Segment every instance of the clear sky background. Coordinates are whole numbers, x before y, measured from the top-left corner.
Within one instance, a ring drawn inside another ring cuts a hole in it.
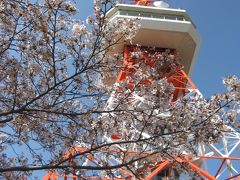
[[[171,8],[178,8],[185,9],[192,18],[197,27],[197,28],[202,40],[199,53],[197,57],[195,65],[192,71],[192,80],[205,97],[209,97],[215,93],[225,91],[222,81],[223,77],[230,75],[235,75],[240,76],[240,0],[166,0],[170,5]],[[77,0],[81,18],[84,18],[88,15],[92,14],[92,4],[93,0]]]

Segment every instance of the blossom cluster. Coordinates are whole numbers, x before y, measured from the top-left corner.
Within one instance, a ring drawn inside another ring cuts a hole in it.
[[[17,179],[24,174],[30,176],[30,168],[38,167],[49,168],[67,164],[63,159],[64,155],[71,147],[78,146],[89,148],[90,154],[105,152],[97,157],[102,159],[96,166],[105,167],[111,161],[122,165],[126,164],[136,172],[143,167],[132,162],[138,161],[144,166],[166,159],[170,159],[182,152],[196,153],[196,147],[202,143],[208,144],[217,142],[228,130],[239,130],[240,79],[235,76],[227,77],[224,82],[228,89],[227,93],[215,95],[209,101],[199,96],[184,97],[180,96],[177,102],[172,102],[174,86],[170,84],[165,74],[174,74],[175,67],[180,67],[180,59],[177,53],[173,53],[169,50],[159,51],[155,48],[150,49],[147,54],[142,46],[138,44],[130,56],[136,62],[131,69],[122,65],[124,58],[121,53],[114,53],[118,44],[123,43],[131,44],[132,39],[139,29],[139,21],[135,19],[119,19],[109,24],[106,14],[109,8],[115,4],[115,0],[94,0],[94,15],[89,17],[85,20],[74,20],[73,16],[78,12],[74,1],[58,0],[33,1],[25,0],[18,1],[0,0],[0,6],[0,123],[0,178],[11,179]],[[114,83],[118,73],[125,70],[132,71],[132,76],[128,76],[125,81]],[[142,159],[144,153],[133,154],[127,152],[136,149],[146,152],[157,152],[150,156]],[[75,154],[75,160],[85,166],[84,161],[89,153],[82,155]],[[109,137],[116,133],[120,134],[122,143],[109,141]],[[146,86],[141,83],[148,78],[152,82]],[[104,177],[115,173],[109,171],[107,166]],[[147,65],[154,61],[154,67]],[[111,153],[118,150],[122,153]],[[20,168],[25,168],[23,174]]]

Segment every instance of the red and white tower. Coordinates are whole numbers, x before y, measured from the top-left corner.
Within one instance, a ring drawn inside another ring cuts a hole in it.
[[[106,13],[110,23],[119,18],[138,18],[140,21],[140,28],[136,35],[132,40],[131,44],[126,42],[119,43],[114,49],[114,53],[123,53],[124,60],[122,69],[117,77],[110,77],[102,80],[106,85],[111,86],[116,82],[123,82],[127,79],[131,78],[132,74],[137,73],[138,69],[134,66],[136,63],[131,54],[137,51],[142,51],[145,57],[154,50],[160,52],[167,50],[169,54],[179,53],[181,57],[181,66],[175,68],[174,74],[169,73],[166,68],[163,76],[168,79],[168,82],[173,84],[174,88],[173,97],[173,101],[176,101],[179,97],[197,95],[202,96],[189,77],[192,68],[194,64],[199,47],[200,42],[200,38],[197,32],[196,27],[192,20],[185,10],[169,8],[168,4],[162,1],[136,0],[131,4],[118,4]],[[172,162],[167,160],[160,162],[156,162],[155,167],[151,167],[151,173],[142,179],[151,180],[161,180],[163,177],[176,179],[182,176],[174,171],[174,166],[177,162],[187,164],[187,167],[200,175],[202,179],[235,179],[240,178],[240,163],[235,161],[240,160],[240,158],[236,158],[239,153],[240,136],[237,132],[233,131],[222,138],[223,142],[216,145],[208,145],[200,144],[197,151],[198,156],[194,156],[186,153],[185,158],[177,158]],[[78,177],[75,171],[72,175],[62,175],[52,172],[44,176],[45,180],[62,177],[76,179]],[[103,138],[110,143],[121,139],[122,134],[120,132],[115,134],[107,135]],[[75,151],[81,152],[87,149],[86,147],[77,146],[64,155],[68,158]],[[83,162],[85,165],[93,161],[98,159],[98,155],[89,154],[87,160]],[[113,93],[110,97],[107,107],[110,110],[116,99],[116,94]],[[134,179],[134,175],[123,168],[123,171],[127,175],[116,179]],[[152,68],[156,68],[154,62],[144,61],[144,57],[141,62]],[[141,97],[132,98],[131,103],[133,104],[144,99],[144,95]],[[132,153],[138,153],[136,147],[133,146]],[[118,146],[119,151],[125,151],[124,147]],[[146,85],[151,82],[147,80],[142,83]],[[148,137],[147,132],[143,132],[142,135]],[[129,89],[133,88],[129,82]],[[110,160],[111,163],[119,160]],[[118,153],[114,149],[112,153]],[[91,177],[85,179],[95,179]],[[135,133],[139,133],[137,129]],[[107,178],[99,178],[102,179],[109,179]]]

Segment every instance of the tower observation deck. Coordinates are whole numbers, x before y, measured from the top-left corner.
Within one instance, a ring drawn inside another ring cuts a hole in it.
[[[110,22],[115,20],[118,18],[138,18],[140,21],[140,28],[136,35],[132,40],[132,44],[140,44],[141,46],[152,47],[175,49],[179,52],[182,59],[182,64],[186,73],[189,74],[194,64],[198,51],[200,43],[200,38],[196,30],[196,27],[190,17],[185,10],[177,9],[165,8],[148,6],[144,6],[125,4],[118,4],[110,10],[107,14]],[[123,47],[126,43],[122,43],[116,48],[118,52],[123,52]]]
[[[155,51],[159,54],[167,53],[169,56],[178,54],[181,58],[181,65],[174,67],[174,71],[173,75],[167,68],[161,77],[167,78],[168,83],[172,83],[174,88],[172,102],[176,104],[178,99],[189,96],[202,96],[189,77],[198,53],[200,42],[200,37],[196,29],[196,26],[185,10],[169,8],[165,2],[161,1],[139,0],[134,0],[133,3],[120,3],[110,9],[106,15],[109,24],[113,23],[121,18],[128,19],[135,19],[140,22],[140,27],[135,36],[130,42],[122,41],[115,45],[110,54],[118,53],[123,54],[122,68],[120,68],[118,76],[112,76],[101,79],[106,86],[113,86],[128,81],[128,90],[133,90],[134,77],[139,70],[137,65],[143,63],[149,69],[159,68],[155,60],[148,60],[148,55]],[[225,172],[229,173],[228,179],[234,179],[240,176],[240,169],[234,168],[236,165],[235,161],[240,160],[240,158],[231,157],[232,153],[239,147],[240,141],[240,135],[233,131],[222,138],[224,142],[217,145],[208,145],[200,144],[199,147],[195,147],[197,155],[192,155],[183,149],[183,154],[184,158],[178,156],[174,161],[164,160],[153,163],[141,171],[134,173],[130,171],[126,168],[120,169],[121,173],[115,172],[110,172],[118,178],[113,178],[96,176],[92,177],[87,177],[84,179],[127,180],[135,179],[135,175],[145,170],[151,173],[139,179],[149,180],[178,179],[182,177],[180,172],[175,168],[175,165],[183,163],[192,171],[197,173],[201,179],[213,180],[222,178]],[[120,145],[115,142],[122,140],[122,136],[126,133],[124,128],[115,133],[107,133],[101,137],[104,142],[116,144],[115,146],[111,147],[110,152],[105,160],[108,159],[110,164],[121,162],[117,154],[127,152],[126,159],[130,159],[140,152],[143,153],[154,152],[151,147],[144,144],[129,146],[127,150],[124,145]],[[145,102],[144,94],[140,96],[132,94],[126,101],[131,110],[131,106],[137,107],[142,107]],[[141,131],[133,123],[128,133],[131,135],[130,139],[139,136],[143,137],[147,139],[153,135],[151,131]],[[81,161],[84,166],[88,166],[93,162],[99,161],[106,151],[105,148],[101,153],[97,150],[96,154],[91,153]],[[66,174],[61,176],[53,171],[44,176],[44,180],[49,180],[52,178],[62,177],[76,180],[79,176],[75,169],[71,175]],[[112,92],[106,106],[106,110],[111,110],[115,109],[119,98],[119,93]],[[69,158],[75,152],[80,152],[87,151],[88,147],[79,145],[70,149],[64,157]],[[208,168],[209,160],[215,160],[210,166],[214,165],[218,168],[212,173]],[[131,54],[141,50],[142,56],[141,60],[134,58]],[[151,79],[146,79],[139,85],[147,87],[153,81]],[[168,117],[169,113],[153,112],[160,118]],[[111,114],[106,116],[113,118],[118,118],[117,115]],[[140,166],[136,162],[134,166]],[[124,121],[123,117],[120,122]],[[124,173],[124,176],[119,175]]]

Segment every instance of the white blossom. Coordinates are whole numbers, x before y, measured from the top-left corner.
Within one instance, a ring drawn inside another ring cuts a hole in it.
[[[169,83],[169,78],[166,74],[174,74],[175,70],[180,67],[180,58],[178,54],[168,49],[160,51],[153,47],[149,49],[136,45],[130,53],[133,63],[129,67],[124,61],[124,54],[115,52],[118,44],[123,43],[130,45],[133,38],[139,30],[140,24],[138,19],[119,19],[110,22],[106,17],[107,9],[115,4],[115,0],[94,0],[94,15],[88,17],[86,21],[76,20],[71,16],[78,11],[73,1],[54,0],[38,1],[17,1],[1,0],[0,5],[1,14],[0,27],[0,130],[0,179],[19,179],[21,172],[4,172],[10,167],[47,167],[58,164],[67,166],[69,161],[63,163],[64,156],[74,147],[91,148],[99,148],[90,153],[84,154],[70,161],[85,164],[83,160],[92,153],[101,159],[101,165],[108,165],[110,159],[116,158],[111,162],[123,164],[128,163],[128,159],[142,158],[144,153],[153,152],[159,152],[155,155],[141,160],[128,166],[136,173],[140,168],[168,159],[170,161],[174,159],[169,154],[174,156],[183,153],[194,153],[198,144],[203,143],[215,143],[230,129],[239,130],[240,98],[240,79],[235,76],[229,76],[223,81],[227,88],[226,92],[214,96],[208,100],[200,96],[183,97],[180,93],[177,101],[173,102],[173,93],[176,89],[173,84]],[[113,142],[126,141],[125,143],[113,145],[108,144],[114,134],[122,138]],[[124,81],[115,82],[119,73],[125,70],[128,75]],[[142,154],[135,154],[126,152],[139,149],[144,150]],[[108,167],[103,176],[109,176]],[[116,151],[122,151],[119,155]],[[146,53],[150,51],[155,53]]]
[[[76,23],[75,25],[74,23],[72,30],[73,32],[76,36],[80,36],[86,33],[86,26],[83,24]]]

